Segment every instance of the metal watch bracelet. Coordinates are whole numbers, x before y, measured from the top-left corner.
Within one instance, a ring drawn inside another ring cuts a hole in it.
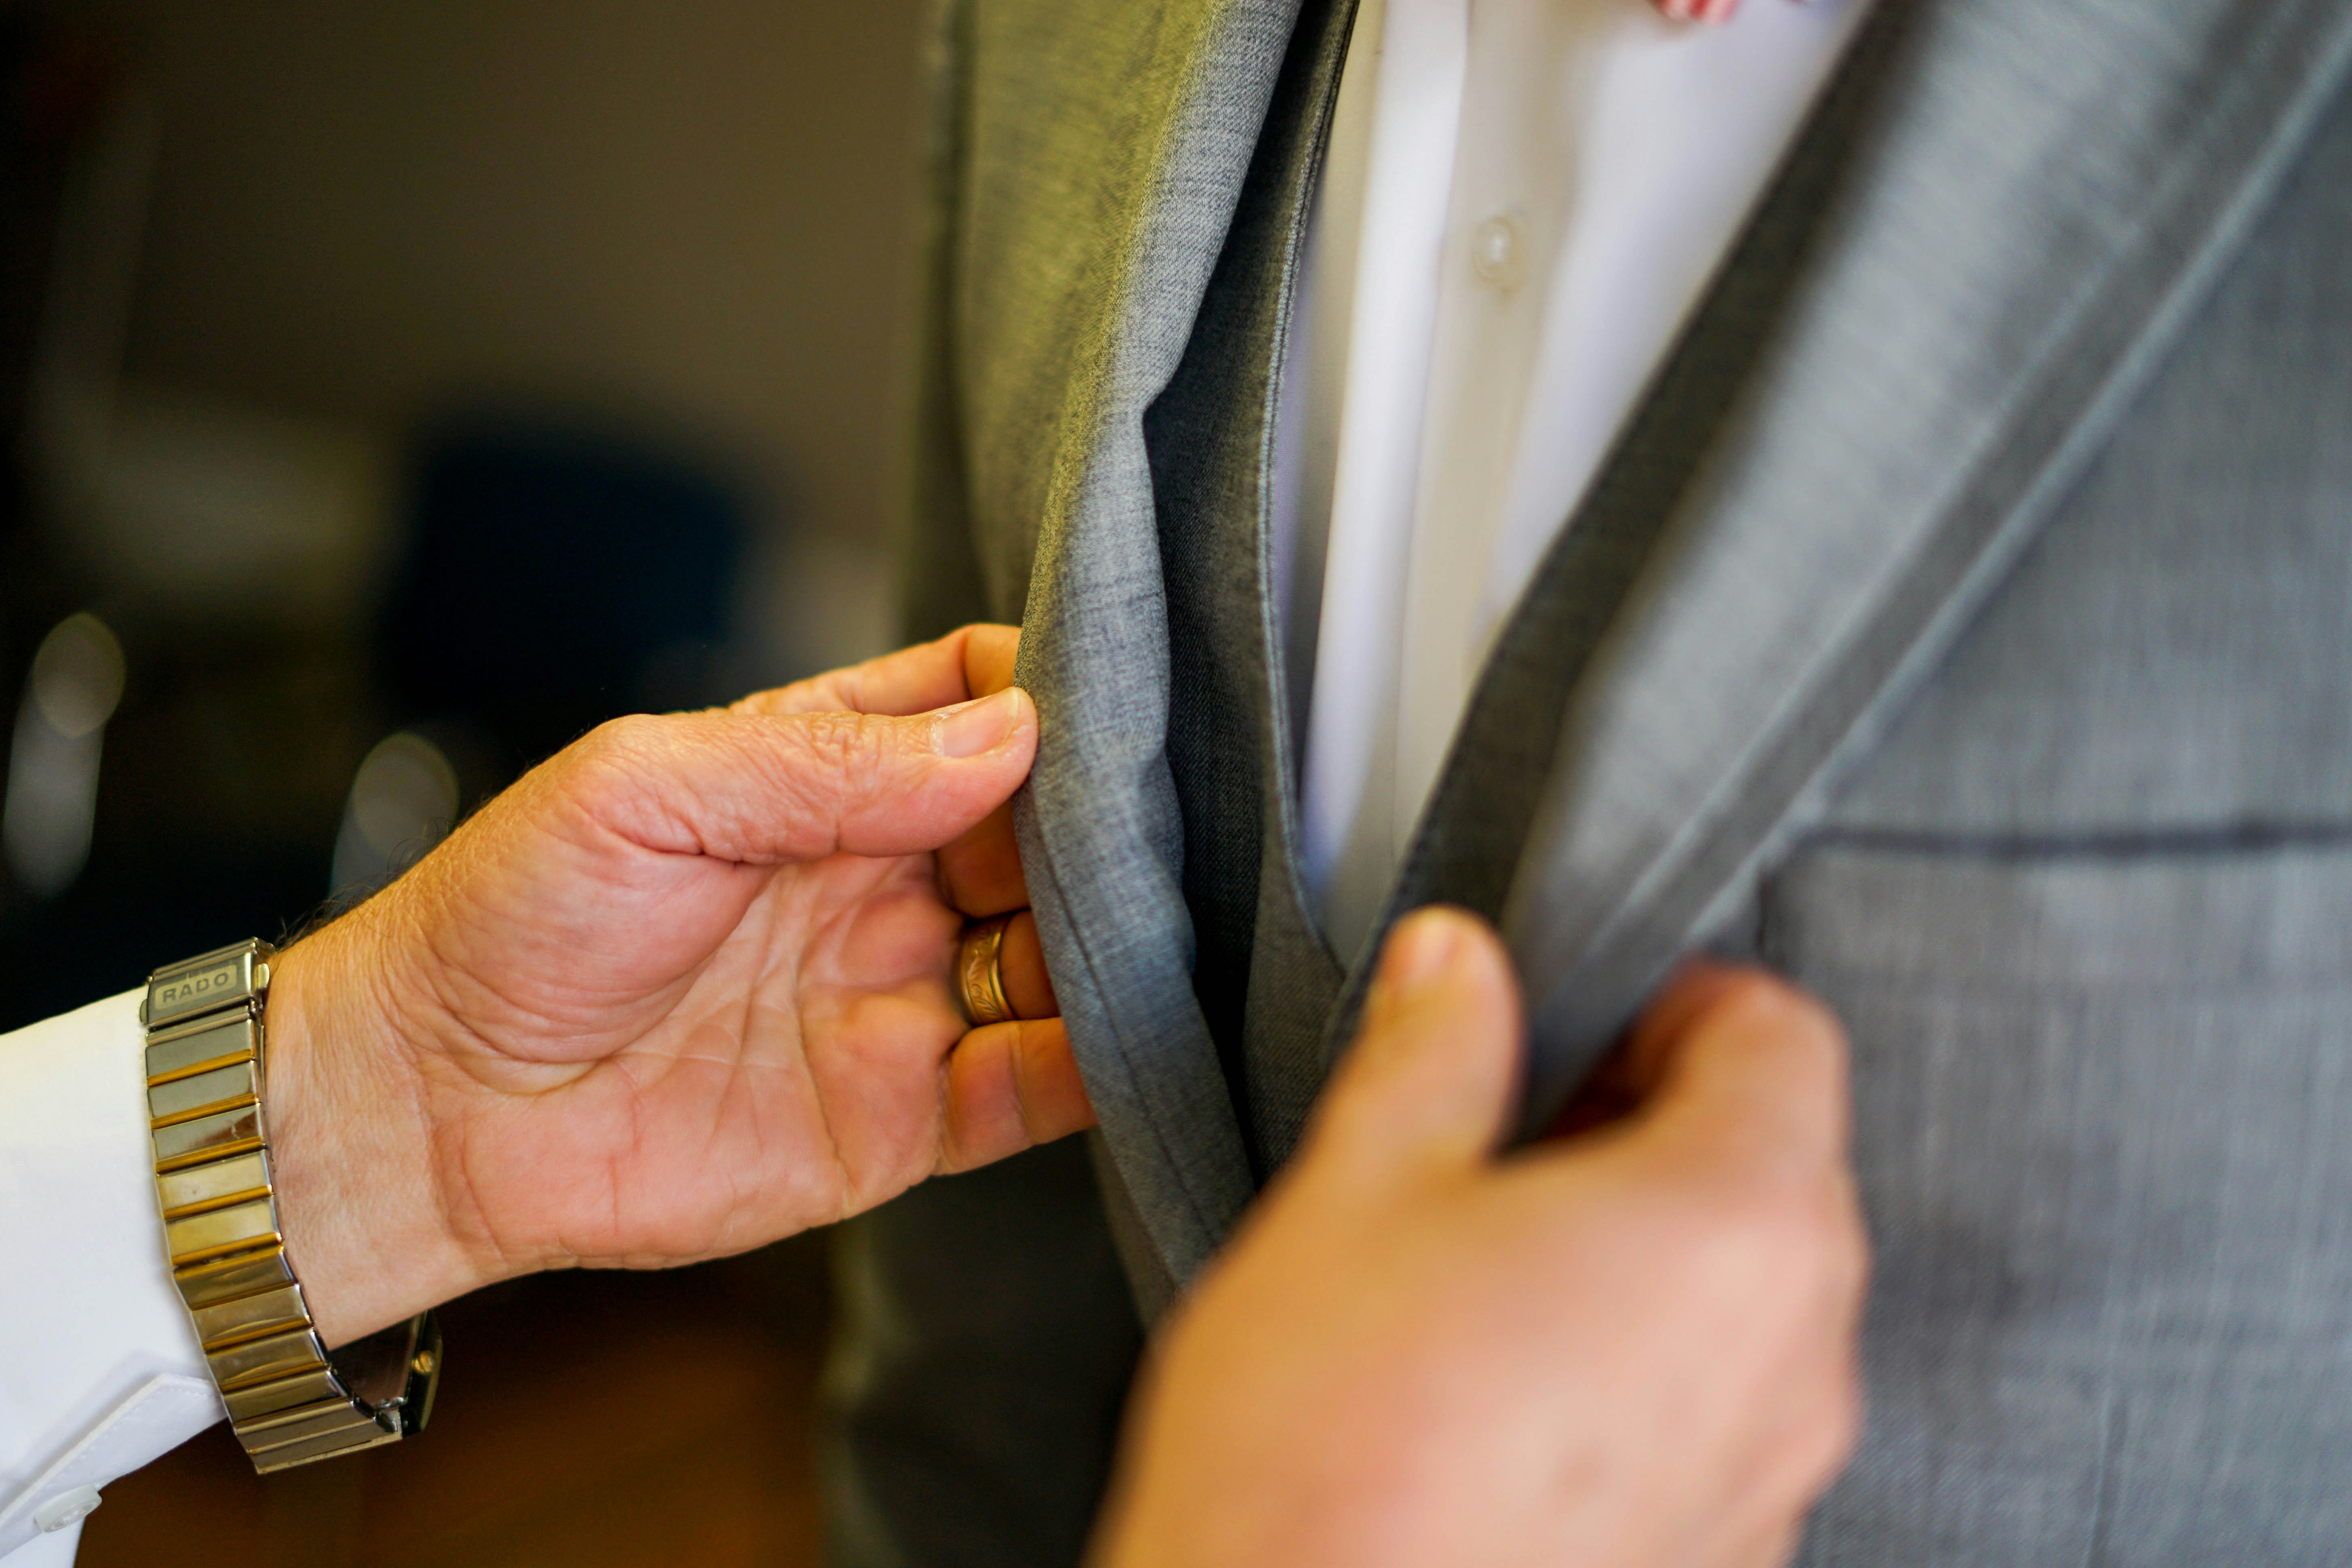
[[[238,1439],[259,1471],[266,1473],[393,1442],[423,1427],[428,1417],[441,1359],[438,1329],[430,1312],[329,1353],[320,1339],[283,1242],[273,1184],[263,1095],[266,1080],[265,1004],[274,950],[260,942],[247,942],[154,971],[140,1014],[146,1029],[145,1067],[157,1187],[171,1266]]]

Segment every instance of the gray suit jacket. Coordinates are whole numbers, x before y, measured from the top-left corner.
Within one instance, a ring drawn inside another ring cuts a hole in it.
[[[1872,1417],[1862,1458],[1815,1522],[1810,1562],[1961,1563],[2352,1561],[2352,0],[1884,0],[1691,329],[1505,632],[1401,876],[1395,905],[1454,899],[1503,922],[1534,1003],[1528,1118],[1554,1107],[1681,951],[1708,941],[1756,951],[1831,1000],[1855,1038],[1859,1167],[1879,1262],[1865,1346]],[[1350,1019],[1367,954],[1329,952],[1307,913],[1295,861],[1293,730],[1265,586],[1271,416],[1302,226],[1351,9],[1307,0],[967,0],[941,13],[922,441],[908,563],[917,625],[1018,617],[1045,734],[1019,828],[1042,932],[1101,1125],[1129,1267],[1154,1302],[1200,1267],[1292,1142]]]

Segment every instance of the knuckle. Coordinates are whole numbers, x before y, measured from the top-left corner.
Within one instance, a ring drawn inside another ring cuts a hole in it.
[[[689,772],[680,767],[680,747],[687,743],[678,719],[634,713],[604,721],[528,775],[525,784],[537,809],[553,814],[551,820],[593,825],[631,837],[662,830],[672,822]]]
[[[870,785],[882,771],[890,751],[890,729],[885,722],[863,714],[844,711],[812,714],[795,727],[803,754],[819,775],[854,793]]]
[[[624,761],[639,756],[654,747],[666,726],[663,720],[655,715],[639,713],[621,716],[602,722],[576,743],[576,749],[596,761]]]
[[[1865,1234],[1847,1184],[1833,1178],[1815,1182],[1809,1192],[1790,1206],[1796,1210],[1790,1222],[1790,1242],[1805,1260],[1815,1286],[1824,1297],[1842,1305],[1859,1299],[1867,1279],[1868,1251]]]
[[[1859,1296],[1866,1272],[1867,1250],[1852,1202],[1837,1180],[1790,1167],[1751,1173],[1746,1181],[1698,1195],[1708,1208],[1697,1226],[1709,1253],[1725,1270],[1773,1283],[1793,1301],[1845,1303]]]
[[[1769,971],[1758,967],[1743,965],[1730,970],[1714,1003],[1717,1009],[1729,1011],[1775,1007],[1792,991],[1790,987]]]
[[[1865,1417],[1859,1383],[1849,1371],[1826,1395],[1799,1442],[1805,1461],[1801,1480],[1808,1500],[1835,1479],[1856,1451],[1864,1434]]]
[[[1824,1438],[1827,1450],[1827,1468],[1832,1475],[1843,1468],[1859,1448],[1866,1430],[1867,1415],[1863,1389],[1858,1376],[1849,1367],[1843,1378],[1827,1419]]]
[[[798,683],[793,686],[753,692],[727,705],[723,711],[735,717],[755,717],[766,714],[790,711],[792,703],[802,695],[802,688],[807,683]]]
[[[1866,1226],[1850,1189],[1842,1183],[1826,1203],[1826,1255],[1823,1261],[1829,1290],[1835,1299],[1849,1305],[1859,1302],[1867,1290],[1871,1266],[1871,1256]]]
[[[1021,633],[1019,626],[1000,623],[981,621],[968,623],[950,636],[963,637],[966,649],[976,651],[983,657],[1009,658],[1018,647]]]
[[[604,721],[567,749],[563,758],[572,788],[593,798],[627,788],[646,774],[651,763],[670,741],[667,723],[658,716],[633,713]]]
[[[1771,1260],[1774,1273],[1792,1280],[1817,1279],[1826,1254],[1827,1236],[1817,1207],[1786,1184],[1760,1186],[1744,1218],[1749,1244]]]
[[[1718,1022],[1794,1047],[1842,1059],[1844,1037],[1841,1023],[1826,1005],[1808,992],[1766,971],[1748,968],[1726,984],[1712,1005]]]
[[[898,723],[858,712],[813,712],[792,724],[798,752],[784,787],[809,804],[845,804],[873,795],[887,784],[898,745]]]

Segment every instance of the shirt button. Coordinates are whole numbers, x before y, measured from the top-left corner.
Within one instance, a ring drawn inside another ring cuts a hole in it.
[[[98,1489],[89,1486],[82,1486],[59,1494],[40,1504],[32,1513],[32,1521],[42,1532],[54,1532],[67,1528],[85,1519],[100,1506],[102,1499]]]
[[[1471,249],[1472,268],[1478,279],[1489,286],[1506,293],[1518,285],[1524,275],[1526,246],[1517,223],[1509,215],[1498,214],[1481,222],[1474,232]]]

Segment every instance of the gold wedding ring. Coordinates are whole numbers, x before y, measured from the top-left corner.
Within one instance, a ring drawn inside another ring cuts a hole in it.
[[[975,921],[966,929],[958,950],[956,964],[959,994],[966,1018],[972,1027],[981,1027],[1012,1019],[1015,1016],[1006,995],[1002,968],[1003,941],[1014,915],[1007,913]]]

